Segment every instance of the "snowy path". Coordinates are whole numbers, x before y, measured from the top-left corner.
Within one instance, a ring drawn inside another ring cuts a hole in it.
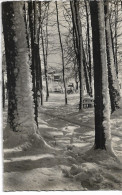
[[[78,152],[83,154],[91,148],[93,144],[94,138],[94,131],[89,130],[89,131],[76,125],[74,125],[65,121],[60,120],[54,117],[54,118],[44,115],[46,114],[41,114],[41,119],[44,119],[48,120],[48,126],[43,124],[41,129],[41,123],[40,126],[40,131],[42,131],[44,136],[49,134],[49,135],[52,140],[48,140],[50,144],[54,145],[53,136],[57,136],[56,139],[56,147],[60,147],[65,149],[70,143],[72,133],[74,132],[74,137],[73,144],[76,148],[77,153],[69,150],[65,150],[66,155],[62,154],[40,154],[39,151],[35,154],[35,151],[27,152],[23,153],[18,150],[14,151],[5,148],[5,168],[4,181],[6,191],[11,190],[70,190],[80,190],[91,189],[90,185],[83,187],[80,182],[71,178],[64,177],[64,175],[62,172],[62,168],[69,169],[73,164],[77,164],[76,155]],[[114,174],[114,178],[111,173],[111,169],[108,165],[106,160],[100,159],[99,164],[100,167],[105,167],[102,174],[106,176],[106,180],[100,184],[101,188],[106,189],[120,189],[120,184],[116,178],[121,178],[120,173],[120,169],[118,175],[118,171],[112,170]],[[93,185],[93,189],[100,189],[99,185],[97,186]],[[87,163],[88,161],[92,162],[92,159],[87,158],[86,160],[84,156],[84,158]],[[72,130],[71,134],[68,133]],[[62,133],[66,131],[66,134]],[[121,141],[119,139],[115,141]],[[97,167],[96,163],[94,167]],[[82,159],[80,156],[80,161]],[[59,128],[60,125],[60,130]]]
[[[4,177],[4,186],[7,186],[4,188],[6,191],[11,190],[51,190],[84,190],[80,183],[75,182],[68,178],[65,178],[62,173],[62,167],[67,166],[65,167],[70,167],[75,161],[71,157],[65,156],[58,156],[54,154],[38,154],[39,150],[36,155],[35,152],[25,153],[16,148],[12,148],[8,149],[4,149],[5,160],[4,161],[5,165],[4,166],[5,170]],[[80,136],[81,134],[78,125],[75,125],[63,120],[59,119],[55,117],[44,115],[46,114],[41,114],[41,120],[49,123],[39,124],[40,131],[47,141],[54,146],[54,142],[53,138],[56,137],[56,147],[66,148],[67,145],[70,144],[71,137],[73,132],[77,129],[79,131],[74,134]],[[88,144],[84,141],[79,139],[79,146],[85,149]],[[70,132],[72,128],[72,133]],[[48,134],[50,136],[47,138]],[[77,145],[78,143],[73,143]],[[15,178],[17,178],[16,180],[15,182]]]
[[[59,148],[63,150],[61,152],[43,153],[40,148],[29,151],[21,151],[21,149],[17,147],[11,146],[4,148],[4,191],[21,190],[19,191],[26,190],[77,190],[122,190],[122,168],[110,157],[105,153],[100,155],[99,151],[94,153],[93,152],[87,153],[92,147],[94,143],[94,133],[93,110],[86,110],[82,113],[78,112],[75,106],[70,108],[70,106],[61,106],[55,107],[51,102],[50,107],[46,106],[40,109],[39,118],[39,129],[41,134],[48,143],[55,148]],[[118,118],[118,120],[112,119],[112,133],[113,145],[114,149],[119,157],[119,159],[122,158],[122,153],[121,118],[121,114]],[[67,176],[68,172],[73,165],[78,166],[83,165],[82,169],[87,171],[87,174],[84,172],[76,178],[75,175],[73,178]]]

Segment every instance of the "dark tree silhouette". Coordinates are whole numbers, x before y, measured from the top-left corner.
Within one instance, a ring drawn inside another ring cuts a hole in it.
[[[104,2],[102,1],[90,1],[91,21],[92,28],[93,42],[93,51],[94,71],[94,80],[95,100],[95,149],[104,149],[111,150],[111,137],[110,116],[110,105],[108,83],[107,65],[106,46],[105,32],[104,11]]]

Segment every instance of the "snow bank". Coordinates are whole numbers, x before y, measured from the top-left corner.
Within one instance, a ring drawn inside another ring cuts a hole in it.
[[[71,168],[70,167],[70,171],[68,166],[68,168],[64,168],[63,167],[62,172],[65,177],[73,178],[73,180],[81,182],[81,185],[83,185],[83,187],[91,188],[89,187],[94,185],[98,184],[97,185],[103,181],[103,176],[101,174],[102,172],[98,165],[95,163],[85,162],[87,163],[83,163],[79,166],[75,164],[73,164]]]

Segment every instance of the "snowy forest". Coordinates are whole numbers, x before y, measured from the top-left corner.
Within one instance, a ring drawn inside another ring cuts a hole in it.
[[[110,0],[49,1],[33,1],[6,1],[2,2],[2,90],[3,122],[2,126],[3,132],[3,191],[28,191],[57,190],[70,191],[77,190],[81,191],[102,190],[122,190],[122,102],[121,98],[122,94],[122,2],[119,0]]]

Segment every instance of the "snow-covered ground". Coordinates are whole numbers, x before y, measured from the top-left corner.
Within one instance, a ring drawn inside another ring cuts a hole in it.
[[[78,94],[72,94],[68,95],[68,105],[64,106],[64,94],[50,94],[49,102],[44,102],[44,106],[39,109],[39,130],[41,134],[50,146],[51,145],[55,150],[45,152],[40,149],[42,148],[31,148],[31,150],[23,151],[19,145],[23,144],[27,139],[19,133],[17,136],[15,133],[8,134],[4,133],[4,191],[41,190],[111,190],[122,190],[122,135],[121,131],[122,123],[122,109],[115,112],[111,119],[113,148],[118,158],[117,159],[109,155],[106,151],[94,150],[92,149],[94,142],[94,113],[93,108],[86,109],[82,112],[78,112]],[[3,125],[6,126],[6,109],[3,114]]]

